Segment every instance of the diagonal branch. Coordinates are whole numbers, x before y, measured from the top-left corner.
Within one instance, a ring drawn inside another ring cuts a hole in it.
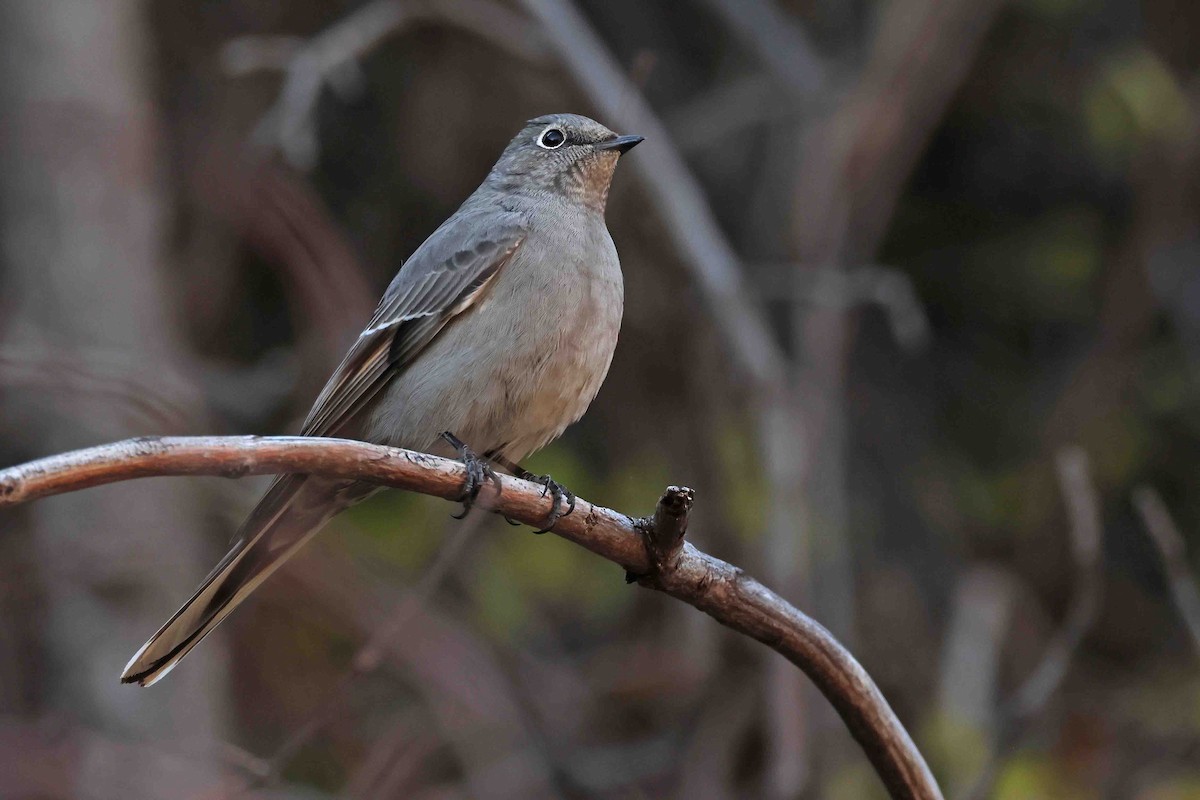
[[[942,798],[939,789],[915,745],[868,674],[824,628],[739,569],[700,551],[682,539],[693,498],[690,490],[670,486],[653,518],[639,519],[579,499],[574,513],[558,521],[553,532],[625,568],[641,585],[661,591],[698,608],[726,626],[766,644],[802,669],[834,706],[867,755],[893,798]],[[239,477],[252,474],[309,473],[338,478],[359,479],[448,499],[458,498],[466,474],[461,463],[410,451],[340,439],[292,437],[166,437],[135,439],[67,453],[0,470],[0,509],[70,491],[142,477],[192,475]],[[545,518],[551,502],[536,484],[501,475],[499,494],[485,492],[481,499],[497,512],[533,526]]]
[[[1136,488],[1133,494],[1133,502],[1143,522],[1155,545],[1165,570],[1171,595],[1187,629],[1195,652],[1200,657],[1200,583],[1192,573],[1188,563],[1184,538],[1158,492],[1147,486]]]
[[[733,35],[754,51],[758,58],[770,69],[771,73],[797,100],[815,102],[829,81],[828,68],[812,43],[805,30],[773,0],[703,0],[702,4],[718,15]]]

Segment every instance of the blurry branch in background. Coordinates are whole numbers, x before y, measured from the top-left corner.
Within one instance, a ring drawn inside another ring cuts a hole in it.
[[[847,367],[857,331],[844,307],[822,307],[805,297],[811,287],[834,283],[828,277],[809,278],[804,271],[834,272],[874,261],[903,189],[955,94],[959,91],[1003,0],[892,0],[875,6],[874,25],[862,49],[865,59],[845,90],[835,90],[831,109],[801,127],[794,146],[799,157],[794,180],[773,198],[773,205],[790,209],[789,229],[780,243],[781,253],[796,266],[789,273],[795,285],[789,323],[792,340],[799,426],[808,439],[793,458],[801,489],[792,493],[798,498],[778,513],[782,518],[806,518],[811,543],[804,557],[790,560],[774,557],[791,547],[777,525],[765,539],[772,580],[790,594],[800,587],[809,593],[814,608],[840,636],[852,642],[857,621],[854,558],[850,545],[849,426],[846,393]],[[767,769],[781,798],[797,795],[805,778],[782,749],[769,748]],[[773,725],[782,732],[794,716],[779,699],[772,705]],[[831,720],[816,712],[809,735],[821,742]],[[899,325],[900,342],[920,342],[922,325]],[[857,280],[849,277],[832,293],[846,298]],[[772,675],[780,698],[787,698],[786,675]],[[770,425],[763,438],[778,438],[784,424]]]
[[[996,729],[996,698],[1003,652],[1016,596],[1014,581],[1008,573],[990,566],[974,566],[957,578],[953,606],[953,615],[942,651],[937,709],[952,725],[955,732],[965,724],[970,731],[990,732]],[[947,790],[953,795],[953,787],[948,785]]]
[[[5,798],[69,798],[81,796],[80,773],[87,761],[109,764],[139,763],[161,787],[171,787],[155,797],[230,797],[226,790],[238,780],[240,772],[257,770],[254,759],[232,746],[224,747],[219,759],[227,765],[214,775],[208,753],[172,750],[168,742],[142,740],[134,743],[75,724],[68,718],[47,717],[40,720],[28,721],[0,717],[0,764],[3,768]],[[272,796],[282,800],[319,800],[327,796],[307,786],[302,789],[285,787]],[[131,798],[137,790],[131,783],[123,787]]]
[[[790,107],[778,101],[778,89],[769,77],[759,74],[748,74],[731,78],[680,102],[664,113],[664,122],[672,134],[675,146],[682,152],[701,157],[707,149],[717,146],[733,134],[785,117],[790,113]]]
[[[683,766],[675,798],[711,798],[715,800],[733,799],[741,796],[728,786],[728,776],[737,774],[740,753],[734,741],[737,735],[751,727],[759,710],[761,690],[750,681],[731,682],[722,688],[719,701],[704,704],[692,727],[693,734],[686,749],[681,755]]]
[[[444,743],[461,768],[466,797],[559,797],[544,749],[539,746],[532,722],[516,699],[511,677],[490,646],[462,622],[427,605],[413,602],[413,592],[401,593],[357,568],[341,549],[316,542],[318,557],[298,560],[278,577],[292,584],[292,594],[314,600],[305,608],[319,621],[351,639],[370,640],[377,637],[380,608],[407,609],[404,635],[377,642],[383,663],[396,673],[410,678],[425,707],[421,728],[435,741],[409,741],[408,759],[422,761],[422,751],[442,750],[433,743]],[[319,701],[317,714],[327,716],[333,711],[346,711],[350,697],[339,698],[335,690]],[[292,754],[277,753],[271,760],[274,783],[288,756],[312,752],[294,737]],[[404,771],[421,771],[423,765],[417,762],[406,769],[398,763],[387,777],[388,782],[404,781]],[[392,724],[402,727],[408,715],[401,712]],[[409,797],[411,793],[400,791],[380,797]],[[352,794],[346,786],[342,796],[363,796]]]
[[[917,353],[930,343],[931,327],[924,307],[908,275],[898,269],[880,265],[866,265],[844,269],[832,268],[804,268],[793,265],[772,265],[758,272],[763,276],[762,293],[772,299],[786,299],[797,305],[808,304],[834,309],[849,310],[864,304],[876,305],[884,312],[898,345],[909,354]]]
[[[701,0],[703,4],[719,15],[725,24],[770,70],[775,79],[792,93],[796,102],[810,103],[818,101],[828,79],[826,66],[802,27],[773,0]]]
[[[411,796],[409,786],[420,775],[422,765],[436,754],[440,748],[440,741],[418,715],[408,711],[402,711],[387,723],[385,732],[371,745],[359,766],[353,769],[340,796],[352,798],[395,798]]]
[[[1200,586],[1188,563],[1184,540],[1163,500],[1153,488],[1144,486],[1136,489],[1133,494],[1133,502],[1161,558],[1171,595],[1188,632],[1195,653],[1200,657]]]
[[[94,349],[52,351],[45,347],[0,349],[0,385],[12,389],[30,388],[46,398],[61,397],[108,401],[114,410],[129,417],[133,428],[157,432],[187,432],[212,426],[216,419],[235,422],[258,421],[279,407],[296,385],[296,369],[293,360],[277,350],[250,367],[237,367],[199,359],[190,354],[176,369],[159,365],[154,370],[120,352]],[[89,418],[80,415],[77,420],[86,425]],[[190,380],[181,369],[193,376]]]
[[[102,398],[112,402],[113,406],[162,431],[185,431],[202,426],[207,420],[206,410],[197,400],[197,389],[192,382],[171,369],[150,368],[130,355],[114,351],[66,349],[57,352],[41,347],[0,349],[0,384],[6,387],[30,387],[47,396],[63,393],[70,397]]]
[[[1004,0],[894,0],[881,6],[868,59],[856,83],[806,150],[804,165],[793,201],[797,253],[793,256],[808,264],[842,264],[873,259],[901,192],[951,100],[960,89]]]
[[[465,548],[479,528],[484,516],[473,512],[463,523],[454,527],[418,580],[397,602],[389,606],[391,610],[380,620],[377,611],[372,617],[374,625],[366,632],[366,641],[354,655],[349,668],[326,695],[266,761],[270,770],[263,778],[263,783],[277,784],[284,769],[343,709],[349,698],[349,690],[353,684],[380,668],[393,648],[398,644],[431,597],[460,562]]]
[[[314,166],[318,152],[315,111],[322,92],[327,88],[342,96],[353,96],[363,84],[358,61],[390,36],[419,23],[436,22],[463,28],[522,60],[537,61],[545,57],[545,49],[520,18],[502,6],[485,0],[376,0],[365,5],[310,39],[275,36],[246,36],[231,41],[224,47],[221,59],[226,72],[235,77],[266,70],[284,72],[284,83],[277,101],[261,119],[253,135],[255,143],[270,149],[278,149],[293,167],[306,171]]]
[[[836,481],[843,480],[841,461],[814,455],[812,438],[834,414],[820,407],[812,416],[799,413],[811,398],[836,395],[841,382],[836,369],[813,372],[802,404],[789,381],[793,369],[757,304],[747,296],[741,261],[712,214],[703,190],[669,139],[669,134],[585,19],[568,0],[521,0],[521,5],[542,23],[543,30],[582,88],[612,126],[647,135],[647,144],[631,160],[684,265],[691,269],[710,316],[733,355],[758,384],[750,399],[759,418],[758,437],[768,481],[768,563],[779,567],[780,589],[793,597],[802,590],[794,576],[806,575],[806,540],[813,535],[796,504],[807,475],[833,472]],[[877,159],[899,152],[897,174],[905,178],[972,60],[981,37],[974,33],[988,28],[999,0],[983,4],[960,1],[946,4],[893,3],[894,14],[919,17],[921,25],[881,25],[876,56],[862,80],[863,89],[849,97],[843,117],[862,123],[859,133]],[[787,84],[808,94],[823,80],[824,68],[804,43],[798,26],[768,3],[736,4],[714,0],[710,4],[764,60],[774,74],[803,68],[805,75],[787,75]],[[824,171],[831,163],[845,166],[845,175],[838,174],[837,197],[827,194],[822,174],[796,192],[796,213],[812,221],[819,233],[792,255],[819,263],[836,263],[844,251],[844,228],[839,228],[830,248],[812,247],[832,226],[843,225],[838,198],[850,196],[845,205],[865,205],[881,188],[861,175],[857,158],[842,158],[836,135],[819,140],[809,163]],[[805,757],[797,757],[804,735],[795,728],[799,709],[782,697],[772,697],[770,741],[781,748],[770,756],[771,790],[785,796],[799,792],[806,780]],[[842,358],[841,338],[817,335],[803,345],[828,351],[834,361]],[[773,52],[781,36],[800,48],[802,65],[780,61],[796,57]],[[921,111],[899,116],[905,102],[895,100],[896,88],[904,88]],[[889,214],[903,181],[896,180],[885,208]],[[893,60],[888,46],[900,41],[903,58]],[[816,212],[833,202],[832,216]],[[736,99],[729,93],[717,97],[724,103]],[[823,486],[813,495],[830,496]],[[864,250],[873,253],[875,236]],[[823,406],[838,407],[832,396]],[[849,579],[838,582],[849,592]]]
[[[1100,502],[1090,475],[1089,461],[1085,452],[1080,447],[1067,447],[1058,453],[1056,462],[1061,490],[1066,502],[1069,520],[1068,530],[1075,575],[1075,587],[1064,623],[1048,646],[1040,664],[1021,686],[1010,703],[1012,716],[1018,719],[1028,719],[1040,711],[1063,680],[1075,652],[1099,611],[1103,581],[1102,546],[1102,528]]]
[[[1069,519],[1068,530],[1074,567],[1075,586],[1063,624],[1052,638],[1037,666],[1000,710],[1000,719],[988,759],[980,775],[965,797],[977,800],[987,797],[996,778],[1001,760],[1019,746],[1031,721],[1042,711],[1065,677],[1072,660],[1084,636],[1093,624],[1100,607],[1103,582],[1103,533],[1100,501],[1091,477],[1088,457],[1082,447],[1072,446],[1060,450],[1056,458],[1056,468]]]
[[[873,681],[856,661],[825,629],[737,568],[701,552],[683,540],[692,501],[692,491],[669,486],[652,518],[638,519],[579,500],[574,513],[558,521],[553,532],[623,567],[631,579],[695,606],[723,624],[770,646],[804,671],[837,710],[894,798],[941,798],[941,794],[925,762]],[[239,477],[252,474],[302,473],[368,481],[453,500],[460,495],[466,472],[460,463],[424,454],[347,440],[297,437],[180,437],[138,439],[72,452],[0,470],[0,508],[56,494],[141,477],[179,475]],[[485,490],[479,501],[496,512],[531,526],[545,519],[553,501],[543,495],[540,485],[501,475],[497,490]]]
[[[217,212],[229,219],[258,254],[282,273],[282,283],[299,317],[306,318],[319,332],[317,339],[329,363],[336,363],[348,344],[360,332],[378,297],[348,237],[310,185],[284,167],[266,162],[248,163],[243,157],[221,162],[201,173],[199,191]],[[329,364],[322,364],[320,372],[324,373]]]

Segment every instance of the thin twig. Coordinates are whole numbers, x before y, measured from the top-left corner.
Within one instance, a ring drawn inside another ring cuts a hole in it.
[[[150,423],[178,430],[207,422],[204,404],[196,402],[197,390],[193,384],[173,370],[162,368],[153,369],[129,355],[92,348],[86,349],[13,348],[0,350],[0,386],[30,386],[48,392],[62,391],[72,397],[91,396],[109,399]]]
[[[417,774],[428,759],[437,752],[442,743],[430,733],[423,717],[406,708],[389,723],[387,732],[374,742],[351,775],[342,791],[343,796],[352,798],[371,797],[404,797],[409,795],[402,791],[413,776]]]
[[[1076,586],[1063,626],[1048,646],[1040,664],[1021,686],[1011,702],[1013,716],[1027,719],[1040,710],[1061,683],[1076,649],[1094,620],[1100,606],[1102,583],[1102,528],[1099,499],[1090,477],[1086,453],[1079,446],[1061,450],[1056,460],[1061,490],[1067,505],[1072,556],[1075,572]]]
[[[471,513],[465,524],[455,526],[448,538],[442,543],[430,564],[426,566],[420,578],[405,594],[402,600],[370,634],[351,660],[351,666],[336,682],[323,701],[310,710],[293,732],[280,744],[266,761],[271,770],[262,778],[262,785],[278,783],[288,763],[319,733],[333,721],[352,685],[364,676],[371,674],[382,665],[387,654],[416,614],[440,586],[452,569],[460,565],[462,550],[471,539],[484,516]]]
[[[430,605],[414,608],[405,638],[388,642],[388,664],[415,689],[430,716],[431,732],[449,747],[446,754],[459,764],[464,792],[471,797],[557,797],[553,767],[533,731],[531,721],[517,699],[510,675],[483,639],[466,624]],[[363,573],[341,550],[316,543],[320,557],[301,560],[281,576],[285,590],[313,599],[309,610],[356,641],[368,638],[377,626],[378,608],[403,606],[403,597],[388,585]]]
[[[863,304],[877,305],[886,315],[896,341],[907,352],[914,353],[923,349],[932,341],[931,323],[910,276],[899,269],[883,265],[869,264],[841,268],[833,266],[816,267],[792,264],[768,264],[754,271],[763,277],[759,290],[764,297],[774,300],[786,299],[796,306],[806,304],[841,310],[847,310]]]
[[[988,795],[1003,757],[1020,744],[1032,719],[1040,712],[1060,685],[1083,638],[1092,625],[1100,608],[1103,580],[1102,524],[1099,498],[1091,478],[1087,454],[1081,447],[1073,446],[1059,451],[1056,463],[1061,490],[1067,507],[1069,522],[1068,529],[1075,574],[1075,587],[1064,622],[1050,642],[1037,666],[1000,710],[1001,720],[985,765],[965,797],[979,800]]]
[[[1188,565],[1184,539],[1163,500],[1153,488],[1144,486],[1136,489],[1133,494],[1134,504],[1161,558],[1173,600],[1188,631],[1195,653],[1200,657],[1200,584]]]
[[[941,798],[940,792],[920,753],[863,667],[825,629],[740,570],[684,543],[676,555],[660,563],[649,555],[644,538],[654,527],[653,520],[639,520],[579,499],[574,513],[558,521],[553,532],[639,575],[639,584],[661,591],[702,610],[720,622],[771,647],[802,669],[836,708],[894,798]],[[460,463],[421,453],[346,440],[296,437],[173,437],[135,439],[59,455],[0,471],[0,507],[12,506],[42,497],[140,477],[175,475],[208,475],[236,477],[252,474],[301,473],[369,481],[449,499],[458,498],[466,473]],[[544,519],[553,500],[542,495],[541,485],[501,475],[499,493],[482,498],[496,512],[533,526]],[[656,516],[681,522],[691,504],[689,491],[681,508],[661,510]],[[664,494],[664,503],[675,503],[684,490]]]
[[[317,152],[315,109],[325,88],[341,89],[343,94],[362,83],[357,62],[389,37],[417,23],[440,22],[455,26],[488,41],[521,60],[535,62],[545,58],[545,46],[512,11],[488,0],[373,0],[308,40],[282,36],[242,37],[228,42],[222,52],[222,61],[227,73],[237,76],[264,70],[283,70],[285,77],[278,99],[259,121],[252,138],[264,147],[277,148],[293,167],[307,170],[315,163]]]

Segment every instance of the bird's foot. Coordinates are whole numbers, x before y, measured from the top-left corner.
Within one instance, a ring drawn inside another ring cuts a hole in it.
[[[456,519],[463,519],[473,506],[481,490],[489,479],[494,483],[498,495],[501,488],[500,480],[489,464],[478,455],[452,432],[446,431],[440,437],[455,448],[466,469],[463,491],[458,499],[463,505],[462,513],[450,516]]]
[[[534,534],[543,534],[547,532],[561,519],[574,513],[576,505],[576,495],[556,481],[549,475],[534,475],[527,472],[519,477],[543,485],[542,497],[549,494],[552,500],[552,507],[546,518],[542,523],[543,527]],[[565,511],[559,509],[565,499]]]
[[[534,532],[536,534],[543,534],[549,531],[558,521],[574,512],[576,505],[576,496],[548,475],[538,475],[530,472],[513,461],[494,451],[489,451],[485,456],[518,478],[542,485],[543,489],[542,496],[550,495],[553,502],[552,508],[543,522],[543,528]],[[508,523],[515,526],[521,524],[505,517]],[[561,512],[560,507],[565,498],[566,510]]]

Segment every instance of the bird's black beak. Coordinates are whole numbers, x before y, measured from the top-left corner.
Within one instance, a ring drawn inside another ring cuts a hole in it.
[[[616,137],[606,141],[595,143],[593,146],[595,150],[616,150],[622,154],[628,151],[644,140],[644,137],[639,135],[626,135]]]

